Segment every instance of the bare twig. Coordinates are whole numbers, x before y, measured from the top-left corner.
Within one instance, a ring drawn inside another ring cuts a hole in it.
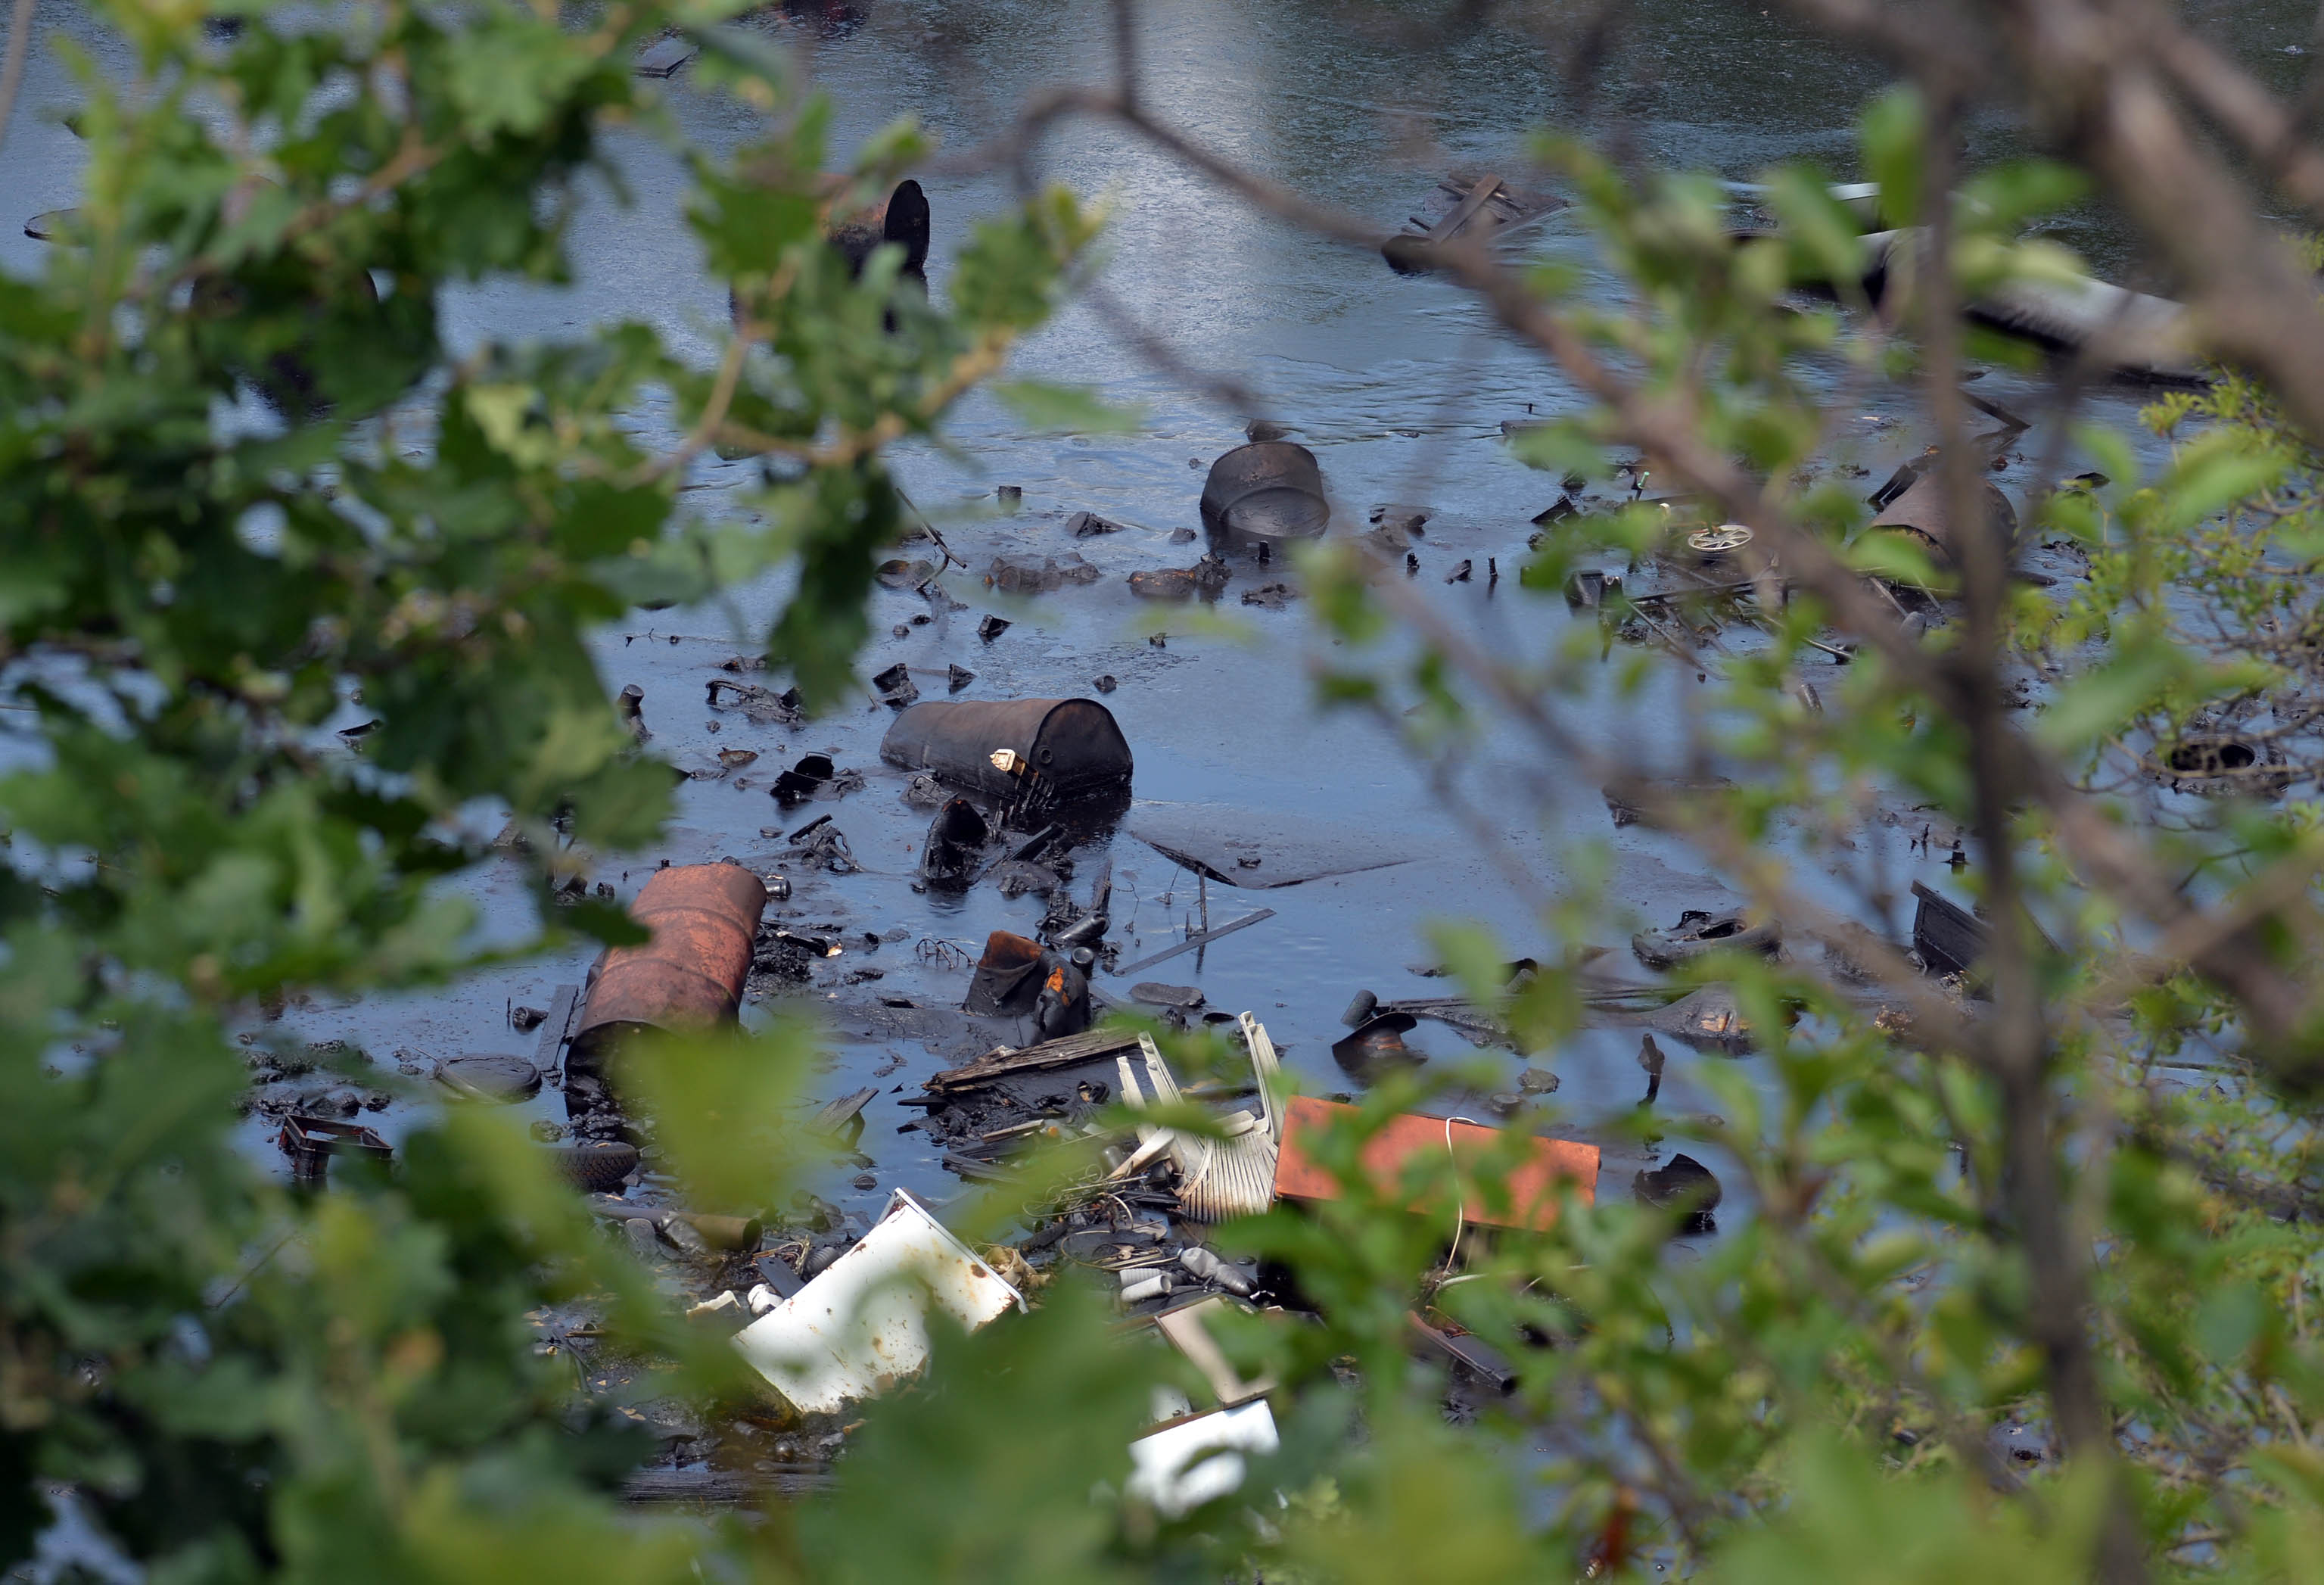
[[[0,58],[0,146],[5,146],[7,130],[22,82],[32,28],[34,7],[33,0],[14,0],[5,58]]]

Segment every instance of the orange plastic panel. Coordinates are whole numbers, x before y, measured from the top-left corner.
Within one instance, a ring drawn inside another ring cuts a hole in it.
[[[1593,1203],[1600,1152],[1592,1145],[1535,1137],[1526,1142],[1525,1159],[1507,1174],[1508,1200],[1504,1208],[1489,1207],[1474,1189],[1462,1192],[1462,1219],[1469,1223],[1545,1229],[1555,1221],[1560,1182],[1577,1183],[1582,1200]],[[1274,1186],[1277,1198],[1331,1200],[1342,1195],[1339,1180],[1308,1156],[1304,1143],[1358,1110],[1355,1107],[1296,1096],[1288,1100]],[[1391,1119],[1365,1146],[1360,1162],[1383,1192],[1397,1193],[1406,1163],[1420,1154],[1443,1155],[1448,1147],[1448,1123],[1443,1118],[1406,1114]],[[1455,1121],[1449,1124],[1450,1148],[1463,1174],[1482,1152],[1506,1141],[1505,1130]],[[1442,1213],[1452,1209],[1442,1188],[1408,1208],[1419,1213]]]

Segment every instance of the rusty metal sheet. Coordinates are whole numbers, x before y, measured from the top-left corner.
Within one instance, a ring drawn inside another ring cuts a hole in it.
[[[1480,1192],[1471,1188],[1461,1199],[1462,1219],[1470,1224],[1546,1228],[1556,1220],[1560,1184],[1575,1183],[1584,1202],[1593,1202],[1600,1152],[1597,1145],[1534,1137],[1525,1142],[1525,1159],[1507,1174],[1508,1202],[1502,1206],[1487,1205]],[[1370,1178],[1385,1193],[1398,1194],[1406,1164],[1419,1156],[1452,1154],[1465,1182],[1469,1163],[1506,1141],[1506,1131],[1443,1118],[1407,1114],[1391,1119],[1365,1146],[1360,1160]],[[1277,1198],[1318,1200],[1342,1198],[1340,1180],[1309,1155],[1306,1143],[1343,1118],[1357,1115],[1355,1107],[1296,1096],[1286,1104],[1283,1136],[1273,1188]],[[1407,1208],[1419,1214],[1442,1214],[1452,1209],[1441,1187]]]

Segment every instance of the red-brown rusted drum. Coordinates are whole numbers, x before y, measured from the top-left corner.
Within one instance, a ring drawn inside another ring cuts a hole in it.
[[[752,960],[756,932],[768,898],[761,877],[735,864],[711,864],[666,868],[651,877],[630,908],[632,917],[653,933],[646,943],[608,950],[594,971],[568,1061],[569,1071],[600,1072],[607,1051],[624,1035],[640,1029],[692,1030],[711,1028],[733,1020]]]

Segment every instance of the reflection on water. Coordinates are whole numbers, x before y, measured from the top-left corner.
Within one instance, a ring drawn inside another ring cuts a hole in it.
[[[973,396],[950,425],[951,451],[900,450],[899,474],[979,570],[998,553],[1082,552],[1105,579],[1007,609],[1015,626],[986,644],[977,618],[1001,607],[973,574],[954,576],[965,611],[912,626],[929,607],[908,591],[878,591],[867,674],[894,664],[974,671],[973,698],[1068,697],[1118,678],[1106,700],[1136,751],[1138,798],[1252,811],[1253,824],[1318,820],[1371,834],[1409,860],[1270,890],[1274,918],[1172,965],[1217,1008],[1256,1008],[1311,1087],[1345,1085],[1329,1053],[1351,990],[1416,996],[1432,920],[1480,916],[1522,953],[1540,948],[1540,927],[1506,862],[1552,892],[1602,861],[1612,898],[1600,939],[1618,949],[1637,926],[1734,900],[1681,848],[1641,828],[1611,830],[1595,786],[1571,785],[1524,740],[1489,731],[1431,763],[1379,718],[1312,709],[1308,670],[1334,660],[1300,611],[1240,607],[1246,571],[1221,601],[1231,635],[1135,600],[1126,574],[1191,561],[1170,531],[1195,527],[1204,471],[1253,417],[1140,358],[1087,302],[1074,304],[1022,350],[1019,369],[1085,384],[1147,414],[1137,435],[1081,439],[1028,434],[999,403]],[[1581,7],[1182,0],[1143,7],[1136,51],[1146,102],[1209,147],[1392,231],[1447,168],[1522,171],[1529,131],[1545,124],[1593,135],[1640,170],[1690,165],[1739,178],[1794,158],[1851,177],[1853,120],[1889,74],[1749,5],[1661,0],[1625,7],[1600,38]],[[1120,130],[1064,123],[1039,150],[1043,174],[1116,203],[1103,280],[1110,296],[1191,370],[1231,379],[1318,456],[1344,533],[1388,502],[1428,509],[1414,588],[1499,653],[1538,654],[1571,618],[1503,582],[1442,580],[1462,560],[1512,570],[1555,486],[1508,457],[1500,423],[1570,406],[1573,392],[1454,289],[1257,215]],[[871,779],[831,810],[863,865],[857,876],[795,875],[797,917],[849,940],[897,929],[977,949],[991,929],[1030,930],[1038,899],[911,892],[926,820],[878,763],[887,711],[876,703],[799,728],[710,728],[696,708],[706,672],[763,626],[781,590],[773,581],[718,609],[663,612],[603,638],[607,681],[641,685],[657,748],[686,765],[740,746],[774,765],[821,751]],[[835,105],[835,160],[898,116],[915,115],[955,154],[996,136],[1042,88],[1106,81],[1113,68],[1112,8],[1102,0],[791,0],[756,23],[803,51]],[[454,339],[562,336],[590,321],[641,317],[706,357],[725,316],[681,218],[682,171],[663,149],[638,138],[618,145],[633,203],[598,195],[576,229],[576,283],[561,291],[494,284],[447,294]],[[445,993],[294,1011],[298,1033],[440,1057],[504,1043],[507,1005],[544,1006],[586,966],[579,957],[499,973]],[[67,74],[38,51],[0,169],[0,269],[45,267],[21,219],[77,199],[78,148],[52,117],[74,99]],[[659,859],[786,863],[765,792],[706,780],[681,787],[679,820],[659,850],[608,862],[600,876],[627,895]],[[1124,957],[1152,951],[1213,901],[1204,882],[1126,835],[1081,859],[1111,858]],[[1701,682],[1669,666],[1634,695],[1581,700],[1579,725],[1648,757],[1671,755]],[[1636,1032],[1587,1033],[1556,1054],[1560,1102],[1580,1126],[1637,1101]],[[825,1015],[841,1062],[833,1094],[899,1055],[907,1083],[940,1063],[851,1010],[834,981],[801,997]],[[883,1183],[867,1200],[835,1177],[822,1192],[868,1206],[894,1184],[942,1195],[950,1182],[885,1090],[865,1114]],[[1829,460],[1884,473],[1923,443],[1907,391],[1860,396]],[[2280,87],[2305,66],[2280,48],[2308,36],[2301,6],[2213,3],[2214,25]],[[1014,200],[1007,173],[930,173],[936,293],[972,220]],[[835,961],[880,970],[881,995],[956,1006],[960,978],[899,945]],[[753,136],[756,114],[692,92],[684,75],[670,85],[678,118],[713,146]],[[1526,244],[1610,292],[1571,211],[1539,227]],[[2094,208],[2060,232],[2117,277],[2136,266],[2123,236]],[[530,904],[520,876],[496,870],[471,884],[490,929],[513,934]],[[122,71],[122,54],[69,0],[42,0],[39,23]],[[1876,830],[1855,858],[1886,865],[1900,896],[1918,867],[1943,864]],[[1707,1110],[1699,1058],[1674,1058],[1665,1105]],[[1973,163],[2020,148],[2018,132],[1997,119],[1970,129]],[[1071,543],[1061,524],[1082,509],[1129,526]],[[1438,1067],[1463,1054],[1434,1026],[1409,1037]],[[704,509],[750,468],[704,464]],[[1510,1089],[1518,1061],[1498,1052],[1480,1096]],[[1023,489],[1010,515],[982,517],[999,482]],[[2025,380],[1995,373],[1979,390],[2022,401]],[[1609,1193],[1644,1159],[1608,1154]],[[2096,406],[2120,422],[2137,397],[2111,393]],[[395,1138],[415,1108],[399,1106],[382,1125]]]

